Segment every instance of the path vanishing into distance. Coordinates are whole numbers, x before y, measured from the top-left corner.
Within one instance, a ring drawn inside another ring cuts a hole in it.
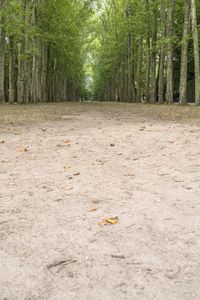
[[[200,171],[200,146],[199,111],[196,107],[166,107],[161,106],[96,103],[74,104],[67,104],[1,107],[0,144],[0,299],[17,300],[30,299],[67,300],[117,300],[183,300],[200,299]],[[190,120],[183,117],[191,116]]]

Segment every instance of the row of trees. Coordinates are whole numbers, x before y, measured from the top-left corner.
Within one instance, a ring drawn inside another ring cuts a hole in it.
[[[84,87],[84,52],[82,47],[84,36],[84,27],[91,11],[90,4],[91,1],[83,0],[14,0],[0,0],[0,102],[19,103],[46,101],[54,101],[75,100],[79,99]]]
[[[142,100],[146,102],[172,103],[176,100],[183,104],[185,104],[193,99],[197,105],[200,104],[200,65],[199,40],[200,36],[198,28],[198,24],[200,24],[200,1],[191,0],[105,0],[103,1],[96,1],[98,14],[99,18],[98,25],[100,29],[96,38],[96,48],[93,52],[94,95],[100,100],[113,100],[134,102],[138,102]],[[195,89],[195,96],[191,95]]]

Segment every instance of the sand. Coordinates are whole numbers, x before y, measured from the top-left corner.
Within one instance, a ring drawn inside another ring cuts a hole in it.
[[[26,121],[21,123],[16,116],[14,108],[9,111],[6,121],[0,132],[0,300],[11,300],[39,299],[58,300],[183,300],[200,299],[200,129],[197,125],[182,124],[178,121],[164,120],[140,113],[132,107],[130,111],[120,106],[120,112],[113,104],[113,109],[106,109],[106,105],[79,104],[78,108],[72,105],[69,110],[67,105],[38,106],[29,108],[31,122],[28,122],[28,107],[25,108]],[[107,224],[104,219],[118,217],[117,224]],[[47,110],[51,117],[37,117]]]

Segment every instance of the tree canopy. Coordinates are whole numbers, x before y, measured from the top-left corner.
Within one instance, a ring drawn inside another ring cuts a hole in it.
[[[182,104],[193,101],[200,105],[200,72],[199,43],[200,5],[199,1],[193,0],[78,0],[71,1],[67,0],[0,0],[0,102],[18,103],[77,100],[89,94],[96,100],[136,102],[171,103],[178,101]]]

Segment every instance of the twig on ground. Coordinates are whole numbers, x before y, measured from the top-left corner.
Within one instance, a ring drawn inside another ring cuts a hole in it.
[[[77,262],[77,260],[74,260],[70,259],[68,260],[64,260],[55,262],[51,264],[47,265],[47,269],[49,270],[58,266],[65,265],[66,265]]]

